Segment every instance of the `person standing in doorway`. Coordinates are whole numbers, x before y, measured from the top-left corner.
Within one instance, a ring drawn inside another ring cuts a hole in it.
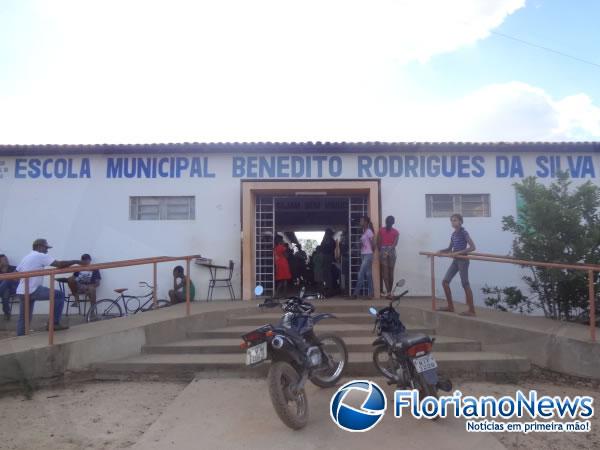
[[[275,272],[276,292],[276,296],[285,296],[287,291],[288,282],[292,279],[289,263],[287,257],[288,246],[284,243],[283,239],[279,234],[275,238],[275,246],[273,251],[274,257]]]
[[[381,292],[381,297],[392,298],[392,294],[394,279],[394,271],[396,259],[396,253],[395,249],[397,245],[399,237],[399,233],[393,226],[395,219],[393,216],[387,216],[385,220],[385,226],[381,228],[377,237],[377,246],[379,250],[382,276],[387,294]]]
[[[368,216],[362,216],[360,223],[363,232],[360,239],[361,245],[361,265],[359,270],[357,282],[353,297],[357,298],[360,294],[366,282],[367,287],[368,297],[372,299],[373,295],[372,260],[373,260],[374,242],[374,231],[372,223]]]
[[[336,244],[333,231],[331,228],[326,228],[324,236],[320,245],[322,257],[322,278],[324,285],[324,290],[325,296],[331,296],[334,290],[333,273],[333,269],[332,265],[335,259],[334,257]]]
[[[461,283],[464,289],[468,311],[462,312],[461,315],[470,316],[475,316],[473,296],[468,277],[469,260],[454,258],[443,280],[442,284],[448,304],[448,306],[438,310],[443,311],[454,312],[454,306],[450,286],[451,281],[458,272],[460,275]],[[471,252],[475,251],[476,247],[469,234],[463,226],[463,217],[459,214],[453,214],[450,219],[454,231],[451,236],[450,244],[447,248],[440,250],[440,253],[446,253],[450,252],[451,255],[465,255]]]
[[[17,272],[23,272],[41,270],[49,265],[58,268],[64,268],[77,264],[82,265],[84,261],[78,260],[74,260],[60,261],[47,254],[50,247],[46,239],[36,239],[33,243],[31,252],[25,256],[16,269]],[[25,283],[28,282],[30,296],[29,319],[31,324],[35,300],[49,300],[50,291],[49,288],[42,286],[43,280],[43,276],[37,277],[21,278],[18,286],[16,292],[21,298],[18,323],[17,324],[17,336],[25,335]],[[54,330],[60,330],[69,328],[60,324],[64,302],[64,296],[61,291],[56,289],[54,293],[55,302],[53,311],[48,312],[54,315]]]

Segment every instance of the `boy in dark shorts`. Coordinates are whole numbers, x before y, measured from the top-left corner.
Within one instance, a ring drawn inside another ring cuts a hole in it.
[[[453,259],[453,260],[443,280],[442,284],[449,307],[439,308],[440,311],[454,312],[454,308],[450,286],[451,281],[458,272],[460,275],[461,283],[465,291],[466,301],[468,307],[468,311],[462,312],[461,315],[470,316],[475,316],[475,312],[472,291],[470,287],[468,276],[469,260],[463,259]],[[446,253],[450,252],[451,255],[464,255],[474,251],[476,247],[468,232],[463,227],[463,217],[459,214],[453,214],[450,219],[454,231],[451,236],[451,240],[448,247],[439,251],[441,253]]]

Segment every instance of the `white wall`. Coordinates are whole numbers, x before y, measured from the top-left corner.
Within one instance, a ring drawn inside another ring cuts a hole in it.
[[[235,260],[236,270],[234,276],[237,296],[240,291],[240,178],[232,178],[232,155],[179,155],[209,157],[209,171],[215,174],[214,178],[190,178],[186,172],[181,178],[138,179],[134,178],[106,179],[106,156],[72,156],[77,167],[83,157],[91,158],[91,179],[15,178],[15,157],[0,157],[7,169],[0,179],[0,252],[6,253],[15,266],[31,248],[32,240],[43,236],[55,247],[49,251],[58,259],[76,259],[83,253],[90,253],[96,262],[164,255],[170,256],[201,253],[224,265],[230,259]],[[501,216],[515,214],[515,192],[513,186],[520,178],[497,178],[495,167],[495,154],[482,153],[486,174],[482,177],[381,177],[382,218],[394,214],[400,234],[396,275],[407,279],[412,294],[430,295],[429,260],[417,254],[422,250],[436,250],[447,246],[452,231],[448,218],[426,218],[425,194],[446,193],[491,193],[491,218],[465,218],[465,225],[481,252],[504,254],[510,252],[512,239],[510,234],[501,230]],[[129,221],[129,197],[138,195],[194,195],[196,199],[196,221]],[[473,261],[470,271],[471,285],[480,303],[482,285],[519,285],[522,271],[514,266]],[[114,296],[112,288],[129,287],[134,294],[143,292],[136,284],[141,280],[151,281],[152,273],[151,265],[137,268],[104,270],[99,297]],[[343,171],[337,179],[357,179],[357,154],[342,154]],[[206,269],[192,265],[192,277],[197,287],[197,298],[205,299],[208,276]],[[159,295],[165,298],[171,279],[171,269],[175,264],[159,265]],[[524,175],[536,175],[536,154],[521,153]],[[437,290],[440,295],[440,282],[450,261],[440,258],[436,265]],[[463,298],[458,275],[452,285],[458,299]],[[600,155],[593,155],[596,176],[593,180],[597,184]],[[216,290],[215,297],[227,297],[227,290]],[[333,178],[325,171],[321,179]],[[573,181],[577,184],[591,179],[587,178]],[[146,155],[121,155],[125,157],[142,157]],[[542,181],[549,183],[553,180],[546,178]]]

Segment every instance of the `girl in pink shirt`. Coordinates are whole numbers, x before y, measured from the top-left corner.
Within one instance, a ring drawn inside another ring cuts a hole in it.
[[[360,294],[366,282],[367,291],[369,299],[373,297],[372,259],[373,258],[374,242],[374,234],[372,222],[368,216],[361,217],[361,224],[363,232],[361,236],[361,265],[359,270],[357,282],[353,297],[357,298]]]
[[[394,270],[396,259],[396,254],[395,249],[397,245],[399,237],[399,233],[396,229],[392,227],[395,222],[394,216],[387,216],[385,220],[385,226],[380,229],[377,239],[377,243],[380,253],[380,259],[382,276],[387,294],[387,299],[391,298],[392,294],[394,278]],[[382,291],[381,298],[385,295]]]

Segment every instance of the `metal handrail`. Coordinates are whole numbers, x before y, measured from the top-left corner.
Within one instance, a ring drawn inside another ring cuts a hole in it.
[[[91,264],[84,266],[76,265],[65,268],[46,269],[34,271],[19,272],[15,272],[4,274],[0,274],[0,280],[6,280],[44,276],[50,275],[49,300],[48,342],[50,346],[54,344],[54,306],[55,300],[54,296],[55,276],[60,274],[76,272],[82,270],[82,266],[87,270],[98,270],[153,264],[153,302],[155,307],[157,303],[157,264],[160,263],[185,260],[187,277],[186,280],[186,314],[188,317],[191,313],[190,296],[190,261],[202,255],[185,255],[187,256],[170,257],[164,256],[143,258]],[[29,281],[25,285],[24,303],[25,323],[25,333],[29,335],[29,312],[30,302]]]
[[[595,307],[595,299],[594,272],[600,272],[600,265],[578,263],[570,264],[554,263],[516,259],[512,256],[473,252],[465,255],[457,255],[447,252],[430,252],[422,251],[418,254],[430,257],[432,300],[432,310],[436,311],[435,276],[434,261],[436,257],[443,257],[504,263],[513,264],[523,266],[532,266],[550,268],[577,270],[588,271],[588,291],[590,310],[590,339],[596,342]]]

